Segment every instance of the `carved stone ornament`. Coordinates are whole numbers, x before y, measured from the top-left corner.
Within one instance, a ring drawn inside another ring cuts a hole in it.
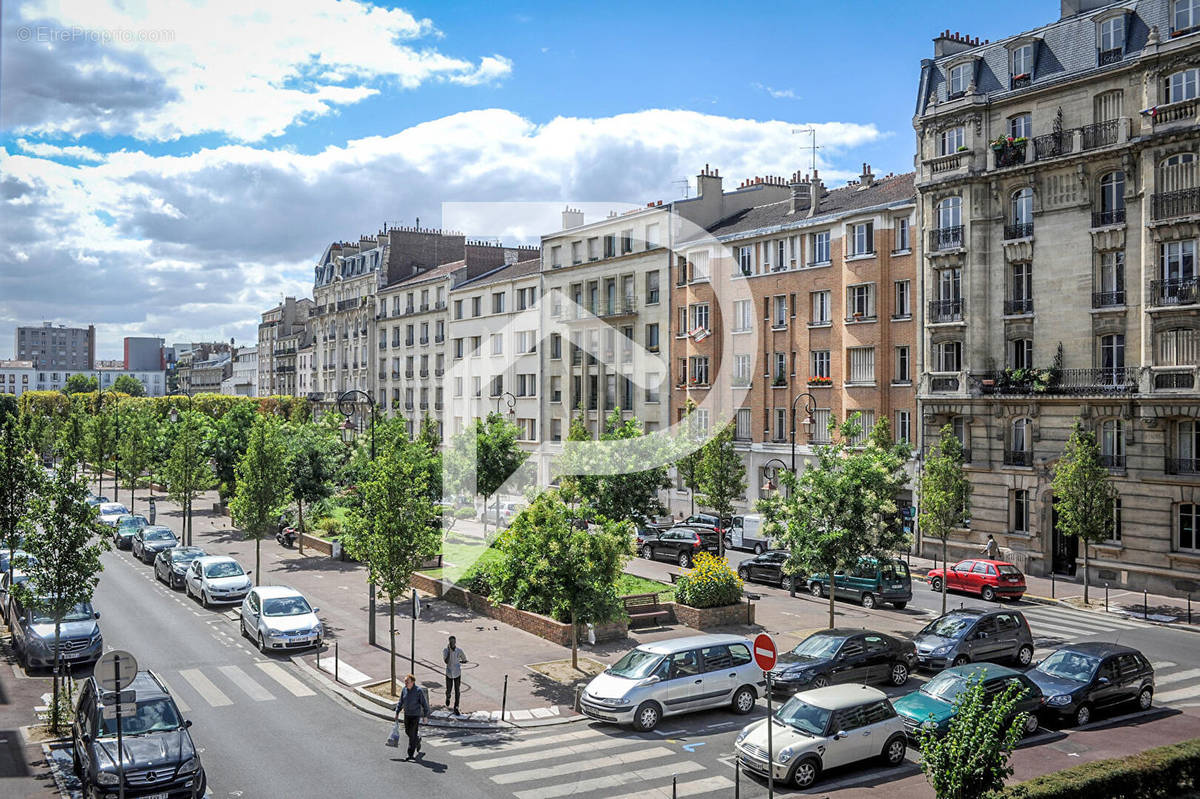
[[[1094,248],[1097,252],[1124,250],[1126,239],[1126,230],[1124,222],[1116,225],[1092,230],[1091,234]]]
[[[1003,242],[1004,256],[1007,263],[1025,263],[1033,261],[1033,243],[1032,239],[1022,239],[1018,240],[1008,241]]]

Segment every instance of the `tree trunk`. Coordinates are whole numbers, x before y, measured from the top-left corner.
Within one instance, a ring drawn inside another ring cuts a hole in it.
[[[299,529],[297,534],[298,550],[300,555],[304,555],[303,542],[304,527],[303,514],[303,501],[298,499],[297,501],[298,513],[298,525]]]
[[[571,615],[571,627],[572,667],[573,670],[578,670],[578,641],[577,643],[578,634],[576,612],[572,606]]]
[[[255,538],[255,562],[254,585],[258,586],[260,575],[260,552],[261,536]]]
[[[396,654],[395,631],[395,606],[394,595],[389,593],[389,629],[390,651],[390,689],[392,697],[397,695],[396,684]]]
[[[828,629],[835,629],[835,582],[836,576],[832,568],[828,572],[829,582]]]
[[[60,664],[60,649],[59,645],[61,626],[61,619],[56,618],[55,627],[55,656],[53,672],[53,680],[51,710],[51,728],[53,733],[58,734],[59,730],[58,708],[60,684],[59,680]]]
[[[695,515],[695,490],[689,487],[690,509],[690,515]]]
[[[1081,537],[1084,560],[1084,570],[1083,579],[1084,595],[1083,595],[1085,607],[1089,604],[1089,565],[1088,542]]]
[[[486,519],[486,515],[488,502],[490,495],[485,495],[482,517],[483,525],[484,537],[486,541],[488,530],[488,523]]]
[[[947,582],[948,584],[947,574],[948,570],[947,565],[947,558],[948,542],[947,538],[944,534],[942,540],[942,569],[943,573],[942,577],[941,604],[941,614],[945,615],[946,611],[947,597]]]

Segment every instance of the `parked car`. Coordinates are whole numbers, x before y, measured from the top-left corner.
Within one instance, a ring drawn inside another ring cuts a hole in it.
[[[480,523],[485,523],[497,526],[507,526],[521,509],[517,503],[509,502],[500,502],[498,510],[494,501],[488,503],[484,509],[480,511],[477,517]]]
[[[173,799],[198,799],[205,794],[206,777],[197,749],[190,735],[191,720],[184,720],[165,685],[152,672],[140,670],[127,690],[133,690],[137,713],[122,716],[123,759],[126,797],[169,797]],[[117,795],[120,778],[117,771],[116,720],[104,716],[105,693],[91,676],[81,687],[72,726],[73,766],[82,783],[84,797],[111,797]]]
[[[28,582],[29,578],[28,574],[19,569],[14,569],[10,572],[6,569],[0,576],[0,611],[7,625],[10,612],[9,608],[10,602],[13,598],[13,587]]]
[[[114,546],[119,549],[131,549],[133,540],[137,532],[150,525],[148,521],[143,515],[126,514],[118,519],[113,535]]]
[[[997,661],[1012,659],[1024,667],[1030,664],[1034,650],[1032,633],[1024,616],[1018,611],[967,608],[952,611],[930,622],[914,638],[919,666],[940,670],[948,665],[959,666],[974,661]]]
[[[939,593],[942,589],[942,582],[944,578],[947,591],[961,591],[981,596],[986,601],[992,601],[998,598],[1019,599],[1026,592],[1026,584],[1024,576],[1018,568],[1012,564],[1003,561],[979,559],[962,560],[947,569],[931,569],[927,576],[930,588]]]
[[[735,713],[746,714],[752,711],[765,680],[751,655],[752,641],[740,635],[711,634],[671,639],[643,644],[630,651],[587,685],[581,697],[581,711],[590,718],[617,723],[628,723],[638,730],[651,730],[665,717],[714,707],[729,706]]]
[[[27,668],[53,667],[55,658],[55,620],[50,613],[38,607],[38,601],[27,605],[13,596],[9,603],[9,623],[14,653]],[[57,645],[60,661],[69,665],[95,662],[103,652],[103,638],[98,622],[99,614],[89,602],[81,602],[72,607],[61,620]]]
[[[1103,642],[1089,642],[1069,645],[1056,650],[1025,674],[1047,695],[1044,711],[1060,720],[1066,720],[1078,726],[1090,723],[1094,711],[1132,702],[1141,710],[1148,710],[1152,704],[1155,687],[1154,669],[1148,659],[1138,650],[1122,645]]]
[[[233,557],[208,555],[194,559],[185,574],[185,594],[198,598],[206,608],[218,603],[236,603],[242,601],[251,588],[249,574]]]
[[[6,547],[0,549],[0,571],[6,572],[9,570],[10,556],[15,568],[19,568],[23,559],[28,560],[33,560],[32,556],[20,549],[21,543],[20,541],[17,546],[11,551]]]
[[[729,529],[731,521],[729,518],[722,519],[713,514],[699,513],[701,514],[694,514],[686,518],[681,524],[695,526],[705,526],[717,531],[725,531]]]
[[[157,555],[161,551],[179,546],[179,542],[174,532],[164,525],[150,525],[136,531],[133,537],[131,548],[132,554],[144,563],[148,564],[153,563]]]
[[[323,635],[323,626],[316,614],[320,608],[310,606],[302,593],[285,586],[259,586],[252,589],[243,600],[241,614],[241,632],[255,643],[264,654],[272,650],[300,649],[320,646]]]
[[[664,530],[658,531],[648,528],[639,531],[636,545],[642,556],[647,559],[665,559],[670,560],[685,568],[690,567],[696,554],[707,551],[715,554],[719,552],[718,533],[710,527],[698,526],[677,526]]]
[[[752,550],[758,555],[765,553],[770,547],[770,542],[763,531],[763,520],[760,514],[747,514],[732,517],[731,524],[726,532],[725,541],[728,547],[741,550]]]
[[[156,556],[154,564],[156,578],[164,582],[172,588],[180,588],[184,586],[186,573],[192,562],[198,558],[208,555],[202,548],[193,546],[178,546],[173,548],[160,551]]]
[[[101,504],[110,502],[109,498],[105,496],[92,494],[89,490],[85,500],[89,506],[95,507]]]
[[[958,697],[968,688],[972,680],[982,681],[986,697],[989,702],[1004,691],[1013,682],[1019,683],[1024,692],[1016,704],[1012,716],[1003,720],[1006,725],[1021,712],[1027,714],[1024,729],[1026,735],[1036,732],[1039,725],[1037,713],[1044,703],[1043,691],[1025,674],[1001,665],[974,663],[950,668],[933,677],[918,690],[901,697],[894,702],[895,709],[902,718],[910,736],[915,738],[918,727],[931,728],[940,736],[948,731],[950,722],[956,713]]]
[[[122,516],[129,515],[129,510],[122,504],[114,502],[101,501],[96,507],[99,515],[99,521],[103,524],[115,528]]]
[[[864,608],[873,609],[883,602],[891,602],[896,609],[903,609],[912,598],[911,576],[907,565],[903,560],[895,559],[882,561],[872,558],[864,558],[848,572],[838,571],[834,573],[835,598],[848,599],[860,602]],[[819,597],[828,597],[829,587],[828,574],[813,574],[807,579],[810,594]]]
[[[770,550],[742,561],[738,564],[737,571],[742,580],[748,582],[759,582],[777,585],[785,590],[791,590],[793,586],[794,575],[783,574],[782,567],[788,557],[788,552],[784,550]]]
[[[770,672],[773,692],[791,694],[812,688],[821,688],[838,683],[885,683],[897,686],[905,685],[916,664],[916,647],[909,641],[869,630],[847,630],[832,629],[814,633],[791,650],[779,654],[776,667]]]
[[[765,776],[771,768],[775,780],[803,789],[811,786],[825,770],[869,760],[881,759],[889,766],[899,766],[904,762],[907,749],[907,739],[904,725],[884,693],[876,688],[863,685],[844,685],[815,689],[798,693],[781,706],[772,718],[755,721],[740,732],[735,741],[735,753],[740,766]],[[768,768],[768,722],[771,726],[773,756]]]

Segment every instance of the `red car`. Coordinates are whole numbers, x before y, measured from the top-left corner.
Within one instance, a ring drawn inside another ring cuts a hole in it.
[[[1012,564],[1003,561],[980,559],[961,560],[948,570],[938,569],[931,569],[927,578],[932,591],[942,591],[942,580],[946,579],[946,590],[956,590],[980,595],[985,601],[992,601],[998,597],[1018,599],[1026,592],[1025,576]]]

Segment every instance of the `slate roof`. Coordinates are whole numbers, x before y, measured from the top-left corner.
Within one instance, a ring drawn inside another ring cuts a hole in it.
[[[391,291],[401,287],[406,287],[445,277],[466,265],[466,260],[457,260],[428,269],[398,281],[387,286],[380,291]]]
[[[463,282],[455,286],[455,290],[470,287],[474,287],[513,280],[531,274],[535,274],[540,271],[541,261],[540,257],[503,266],[484,274]]]

